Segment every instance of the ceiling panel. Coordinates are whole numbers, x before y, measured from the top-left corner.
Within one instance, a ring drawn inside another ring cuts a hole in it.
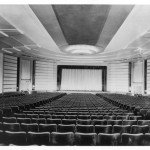
[[[105,24],[103,29],[101,33],[98,41],[96,45],[99,46],[103,48],[105,48],[111,40],[118,30],[129,14],[133,8],[133,5],[112,5],[110,10]]]
[[[57,44],[60,47],[64,45],[68,45],[64,36],[61,29],[55,14],[51,5],[30,5],[30,7],[41,22],[47,31],[53,39]]]
[[[5,48],[11,48],[11,46],[1,41],[0,42],[0,49]]]
[[[26,36],[23,34],[19,34],[21,35],[15,35],[11,37],[24,45],[35,45],[35,43]]]
[[[69,45],[79,44],[83,44],[94,45],[96,44],[100,34],[102,30],[106,20],[110,9],[110,5],[53,5],[53,8],[63,32],[66,39]]]
[[[22,46],[24,45],[14,39],[9,37],[4,37],[6,38],[0,38],[0,42],[1,40],[2,42],[7,44],[13,47],[14,46]]]
[[[15,29],[11,24],[2,17],[0,15],[0,29]]]

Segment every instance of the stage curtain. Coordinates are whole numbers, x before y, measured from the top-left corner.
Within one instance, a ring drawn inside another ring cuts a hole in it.
[[[102,70],[100,69],[62,69],[62,73],[61,86],[61,90],[72,90],[89,91],[102,91]]]

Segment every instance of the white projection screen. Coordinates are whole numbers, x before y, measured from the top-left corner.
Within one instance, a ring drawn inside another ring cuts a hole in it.
[[[61,90],[71,90],[88,91],[102,91],[102,70],[100,69],[62,69],[62,73],[61,86]]]

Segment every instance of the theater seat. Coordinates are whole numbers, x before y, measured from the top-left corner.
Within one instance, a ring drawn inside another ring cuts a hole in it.
[[[149,132],[149,126],[147,125],[141,125],[143,126],[137,125],[132,125],[131,130],[132,135],[133,134],[142,133],[144,134]]]
[[[46,124],[46,119],[44,118],[32,118],[31,122],[32,120],[32,123],[36,123],[41,124],[39,123]]]
[[[137,125],[137,120],[123,120],[122,124],[125,125]]]
[[[61,124],[61,119],[52,119],[48,118],[47,120],[47,124]]]
[[[124,115],[118,115],[117,118],[119,120],[128,120],[129,118],[129,116],[128,115],[122,116]]]
[[[38,118],[38,114],[26,114],[26,117],[29,118]]]
[[[77,115],[65,115],[65,119],[77,119]]]
[[[21,118],[25,118],[26,116],[26,114],[24,113],[14,113],[14,115],[17,119],[18,117]]]
[[[114,115],[105,115],[104,114],[103,119],[110,120],[108,119],[115,120],[116,120],[116,116]]]
[[[116,125],[122,125],[122,120],[108,120],[107,123],[107,125],[113,125],[111,126]]]
[[[93,125],[107,125],[107,120],[105,119],[102,120],[94,119],[92,122]]]
[[[112,125],[95,125],[95,133],[98,133],[96,134],[101,133],[112,133]]]
[[[4,121],[3,126],[3,130],[6,131],[15,131],[13,132],[17,131],[15,132],[20,131],[20,124],[18,123],[5,123]]]
[[[12,144],[21,146],[25,146],[27,144],[26,141],[26,132],[17,132],[5,131],[5,142],[8,144]]]
[[[142,118],[142,116],[130,116],[129,119],[132,120],[141,120]]]
[[[52,119],[64,119],[64,115],[52,115]]]
[[[121,141],[121,137],[120,133],[109,134],[103,133],[99,133],[98,136],[97,145],[108,146],[115,146],[120,145]]]
[[[2,118],[3,122],[10,123],[16,123],[17,121],[16,122],[16,117],[4,117]]]
[[[21,123],[19,124],[24,123],[31,123],[31,119],[29,118],[17,118],[17,123]]]
[[[96,141],[97,137],[96,133],[80,133],[76,132],[75,135],[75,145],[79,145],[80,147],[80,145],[85,146],[95,146],[96,145]]]
[[[78,115],[78,119],[90,119],[91,118],[90,115]]]
[[[30,132],[28,131],[34,132],[38,132],[38,124],[36,123],[32,123],[28,124],[24,123],[21,123],[21,131]]]
[[[97,119],[102,120],[103,119],[103,115],[91,115],[91,119],[94,120],[92,119]]]
[[[5,145],[5,141],[4,134],[3,130],[0,130],[0,146],[1,146]]]
[[[141,133],[135,134],[123,133],[122,136],[122,145],[125,146],[137,146],[142,145],[143,138],[143,134]]]
[[[138,125],[149,125],[150,127],[150,120],[138,120]]]
[[[62,119],[62,124],[66,124],[67,125],[72,124],[76,124],[76,119]]]
[[[49,114],[39,114],[39,118],[43,118],[48,119],[46,118],[51,118],[51,115]]]
[[[129,125],[115,125],[114,124],[112,133],[121,133],[119,134],[126,133],[130,133],[131,129],[131,126]]]
[[[90,119],[86,120],[80,120],[82,119],[78,120],[77,121],[76,120],[77,124],[84,125],[90,125],[91,124],[91,120]]]
[[[85,133],[93,133],[94,131],[94,126],[92,125],[78,125],[80,124],[76,125],[76,132]]]
[[[57,125],[55,124],[39,124],[39,132],[56,132],[57,130]]]
[[[51,135],[51,145],[56,145],[58,146],[69,145],[67,146],[71,145],[70,146],[74,144],[74,133],[72,132],[61,133],[59,132],[52,132]]]
[[[27,143],[30,145],[49,145],[50,143],[50,133],[48,132],[28,132],[27,135]]]
[[[57,128],[57,132],[75,132],[75,125],[74,124],[70,125],[68,125],[58,124]]]
[[[150,146],[150,133],[145,133],[147,134],[143,135],[142,145],[145,146]]]

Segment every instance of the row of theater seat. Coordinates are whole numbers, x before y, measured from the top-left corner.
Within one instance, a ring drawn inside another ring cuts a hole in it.
[[[97,125],[95,124],[103,125],[110,124],[115,125],[113,124],[119,125],[123,125],[121,124],[125,125],[127,124],[131,125],[144,124],[142,123],[149,125],[150,120],[134,120],[136,119],[131,120],[123,119],[124,120],[118,119],[120,120],[108,119],[92,119],[94,120],[88,119],[60,119],[44,118],[20,118],[10,117],[12,118],[3,117],[3,118],[2,122],[11,123],[36,123],[40,124],[38,123],[49,124],[76,124],[91,125],[89,124]]]
[[[50,133],[48,132],[27,132],[29,133],[23,132],[16,132],[6,131],[4,132],[0,131],[0,140],[1,145],[12,145],[10,144],[17,145],[58,145],[56,146],[65,145],[88,145],[93,146],[98,145],[109,146],[113,146],[122,145],[126,146],[135,145],[133,146],[142,145],[146,146],[150,145],[150,133],[146,133],[145,135],[141,133],[137,134],[121,133],[123,134],[118,133],[110,134],[103,133],[99,133],[98,135],[95,133],[81,133],[75,132],[77,133],[69,132],[63,132],[65,133],[55,132]],[[1,138],[2,136],[3,138],[3,139]]]
[[[95,134],[102,133],[130,133],[134,134],[139,133],[144,133],[142,134],[148,133],[150,132],[149,127],[150,129],[149,125],[110,125],[112,124],[106,125],[92,125],[70,124],[69,125],[63,124],[45,124],[29,123],[31,124],[24,123],[18,124],[20,123],[5,123],[5,122],[2,124],[0,124],[0,130],[5,131],[10,131],[17,132],[21,131],[28,132],[30,131],[35,132],[71,132],[91,133],[97,133]]]
[[[90,115],[92,116],[88,115],[58,115],[42,114],[15,114],[14,117],[2,117],[3,121],[4,119],[7,120],[15,120],[15,118],[45,118],[60,119],[92,119],[90,120],[97,119],[106,119],[121,120],[141,120],[143,119],[142,116],[126,115]]]

